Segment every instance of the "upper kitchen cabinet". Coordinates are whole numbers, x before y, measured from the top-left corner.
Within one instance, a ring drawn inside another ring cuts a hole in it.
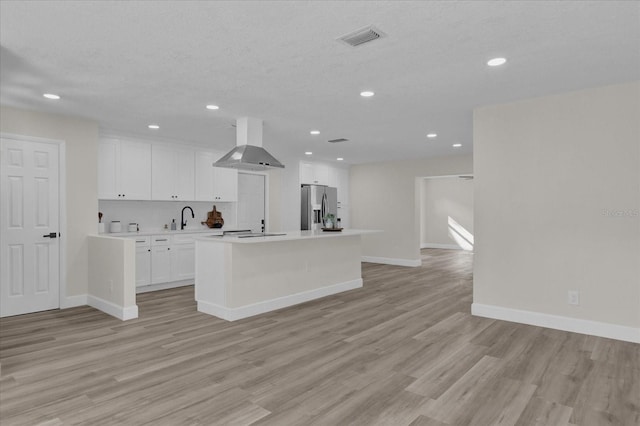
[[[303,184],[329,185],[329,169],[327,165],[318,163],[300,161],[300,183]]]
[[[142,142],[124,141],[116,139],[104,139],[99,142],[98,151],[98,199],[125,200],[151,200],[151,144]]]
[[[236,202],[238,199],[238,170],[234,169],[218,167],[212,167],[214,172],[213,174],[214,184],[213,186],[214,190],[213,194],[215,201],[219,201]]]
[[[341,167],[330,167],[329,172],[329,186],[337,188],[337,200],[339,204],[349,204],[349,170]]]
[[[195,162],[195,201],[202,201],[236,202],[238,198],[238,171],[235,169],[213,167],[213,163],[221,156],[208,152],[197,152]]]
[[[194,168],[194,151],[189,149],[168,147],[161,145],[154,145],[152,148],[152,164],[151,168],[152,184],[152,200],[183,201],[194,201],[194,181],[195,177]]]

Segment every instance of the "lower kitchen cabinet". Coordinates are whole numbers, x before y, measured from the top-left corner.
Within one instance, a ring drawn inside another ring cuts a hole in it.
[[[151,258],[150,237],[143,237],[141,238],[136,238],[136,287],[146,286],[151,284]]]
[[[136,238],[136,287],[141,287],[195,279],[195,243],[193,235],[156,235],[149,237],[142,237]]]
[[[172,281],[178,281],[190,279],[195,279],[195,244],[193,243],[174,244],[172,247],[171,259],[172,275]]]
[[[185,235],[176,235],[172,236],[171,271],[172,281],[177,281],[193,279],[195,278],[195,243],[194,236],[189,234]]]
[[[168,245],[163,245],[159,246],[152,246],[151,251],[151,284],[155,284],[164,283],[172,281],[171,272],[171,247]]]

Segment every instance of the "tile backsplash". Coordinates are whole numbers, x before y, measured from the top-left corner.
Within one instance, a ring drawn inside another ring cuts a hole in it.
[[[103,213],[102,223],[105,223],[106,232],[109,232],[109,222],[119,220],[122,224],[122,230],[126,232],[128,223],[138,223],[141,231],[153,231],[162,229],[166,223],[169,227],[174,218],[179,230],[182,207],[189,206],[193,209],[195,216],[192,220],[189,210],[185,211],[185,218],[187,222],[186,229],[209,229],[200,223],[207,220],[207,212],[212,210],[214,204],[221,213],[224,220],[224,228],[230,228],[236,226],[236,203],[224,202],[185,202],[163,201],[135,201],[99,200],[99,211]]]

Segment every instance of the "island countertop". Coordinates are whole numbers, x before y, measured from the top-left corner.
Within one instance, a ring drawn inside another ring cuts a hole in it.
[[[227,235],[221,236],[206,236],[196,237],[195,240],[200,242],[205,241],[219,243],[230,243],[249,244],[284,241],[303,240],[325,238],[347,237],[383,232],[378,230],[348,229],[344,229],[340,231],[293,231],[278,233],[269,233],[265,236],[256,236],[248,237]]]
[[[353,229],[345,229],[341,232],[331,231],[294,231],[272,236],[243,238],[239,236],[210,237],[200,236],[195,238],[196,271],[195,276],[195,295],[198,311],[231,321],[279,309],[345,291],[357,289],[363,286],[361,271],[362,236],[381,231]]]

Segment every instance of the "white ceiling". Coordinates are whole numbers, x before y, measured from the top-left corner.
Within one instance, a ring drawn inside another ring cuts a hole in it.
[[[640,3],[635,1],[546,1],[338,2],[284,1],[180,2],[158,1],[118,2],[0,1],[0,102],[4,105],[87,117],[97,120],[105,131],[173,139],[228,150],[235,144],[234,119],[243,115],[265,119],[264,146],[277,157],[304,157],[304,151],[314,151],[313,159],[334,161],[340,155],[349,164],[472,152],[472,111],[474,107],[583,88],[640,79]],[[337,42],[335,38],[372,23],[389,36],[356,49]],[[508,58],[507,65],[489,69],[485,61],[498,55]],[[63,96],[59,102],[42,98],[45,91]],[[377,93],[373,98],[361,98],[358,93],[367,88]],[[341,144],[328,144],[326,140],[343,137],[351,141]],[[221,106],[217,112],[204,109],[209,102]],[[151,122],[161,125],[160,131],[146,129]],[[440,135],[434,141],[424,136],[431,131]],[[320,129],[320,136],[309,135],[310,129]],[[461,143],[463,148],[453,149],[452,143]]]

